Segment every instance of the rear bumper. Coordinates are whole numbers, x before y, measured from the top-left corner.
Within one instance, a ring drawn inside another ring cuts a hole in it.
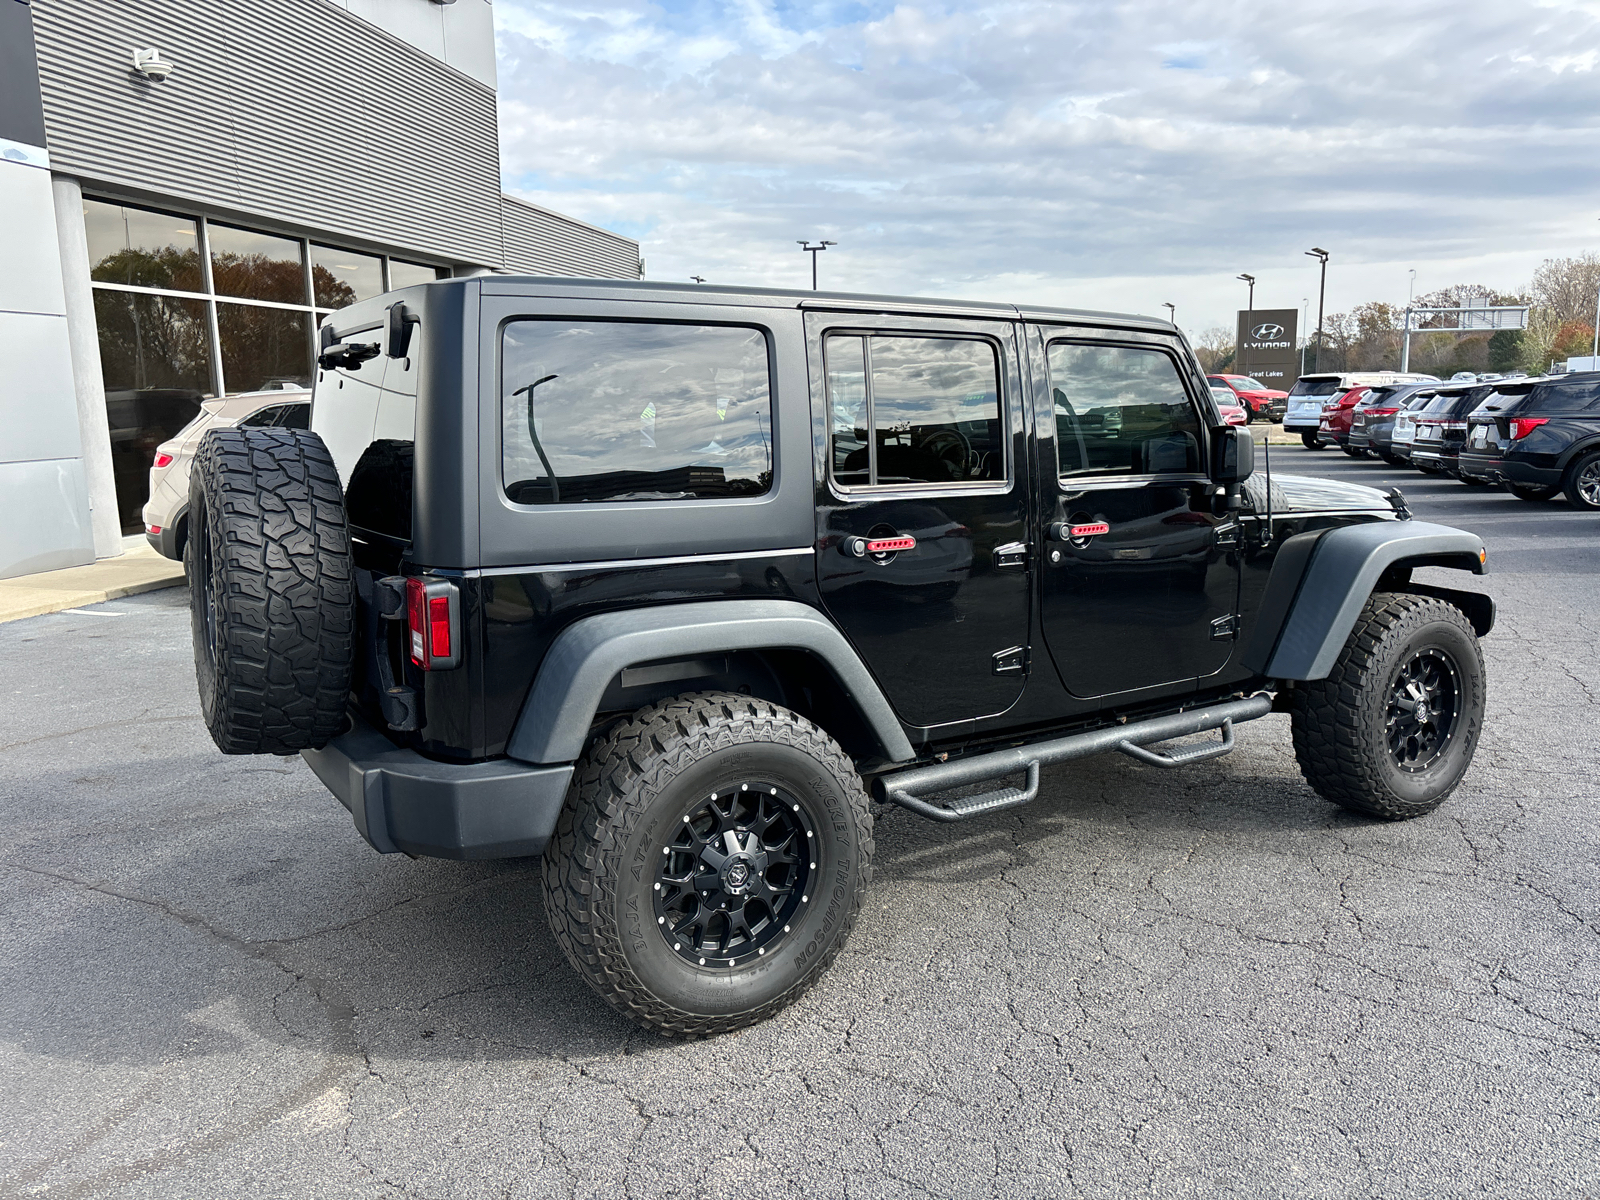
[[[358,831],[379,852],[468,860],[529,856],[541,853],[554,829],[574,769],[572,765],[530,766],[508,758],[473,764],[442,763],[395,745],[357,715],[351,729],[321,750],[301,751],[302,757],[351,814]]]
[[[1562,469],[1533,466],[1514,456],[1504,457],[1463,452],[1458,459],[1458,471],[1462,474],[1491,481],[1548,487],[1560,487],[1564,478]]]

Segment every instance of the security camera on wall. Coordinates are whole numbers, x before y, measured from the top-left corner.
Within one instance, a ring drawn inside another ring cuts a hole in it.
[[[133,71],[149,80],[157,82],[165,80],[171,73],[175,64],[162,58],[159,51],[155,49],[147,49],[133,51]]]

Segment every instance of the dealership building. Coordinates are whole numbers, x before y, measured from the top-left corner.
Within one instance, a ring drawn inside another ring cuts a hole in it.
[[[0,500],[0,578],[71,566],[122,553],[126,536],[138,533],[152,451],[215,397],[306,386],[311,379],[317,322],[343,305],[422,280],[492,271],[615,278],[642,275],[637,242],[501,194],[493,14],[488,0],[0,0]]]

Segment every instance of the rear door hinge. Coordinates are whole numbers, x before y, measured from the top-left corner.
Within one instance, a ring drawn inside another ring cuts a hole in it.
[[[1028,563],[1029,547],[1025,542],[1011,542],[996,547],[994,551],[995,568],[1008,570],[1025,569]]]
[[[1014,674],[1027,674],[1029,667],[1029,653],[1026,647],[1015,646],[996,653],[992,656],[992,671],[994,675]]]
[[[1237,548],[1240,544],[1241,525],[1237,519],[1231,519],[1214,527],[1215,545],[1219,548]]]
[[[1229,614],[1211,621],[1211,640],[1230,640],[1237,636],[1239,628],[1239,619],[1238,614]]]

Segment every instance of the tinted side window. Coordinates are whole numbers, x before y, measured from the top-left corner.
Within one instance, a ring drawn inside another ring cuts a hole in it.
[[[283,411],[278,420],[277,425],[282,428],[299,429],[309,429],[310,406],[306,403],[298,403],[283,406]]]
[[[1530,411],[1551,414],[1568,414],[1600,411],[1600,385],[1592,384],[1559,385],[1537,389]]]
[[[772,477],[772,431],[767,342],[760,330],[741,327],[530,319],[511,322],[504,328],[501,383],[504,491],[512,501],[524,504],[679,500],[758,495],[769,491]]]
[[[879,335],[835,336],[826,339],[825,352],[831,425],[831,461],[835,481],[846,486],[876,485],[895,486],[1003,481],[1006,477],[997,352],[989,342],[977,339]]]
[[[1047,350],[1051,390],[1056,425],[1060,474],[1148,474],[1195,473],[1201,470],[1199,418],[1185,391],[1175,361],[1166,353],[1154,349],[1052,342]]]
[[[274,427],[279,424],[285,410],[290,406],[282,405],[274,405],[259,410],[240,422],[243,427]]]

